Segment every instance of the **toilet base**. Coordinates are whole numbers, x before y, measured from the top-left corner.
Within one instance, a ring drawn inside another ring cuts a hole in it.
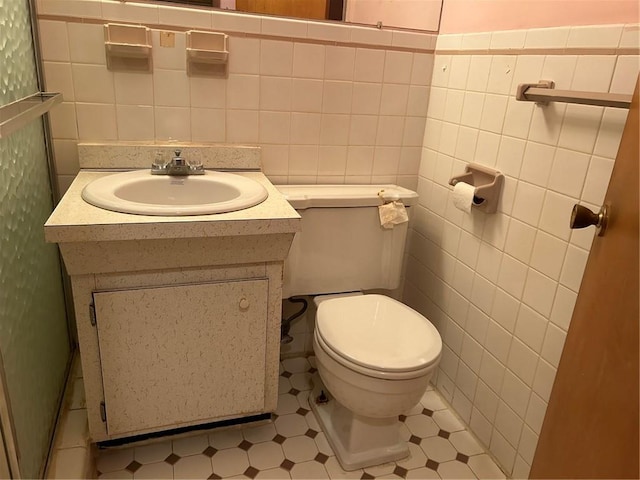
[[[407,457],[409,453],[408,444],[400,438],[399,421],[397,417],[385,418],[374,418],[361,416],[353,413],[338,402],[322,383],[317,373],[314,377],[314,388],[310,394],[309,403],[320,425],[342,468],[347,471],[373,466]],[[318,404],[316,401],[322,390],[328,399],[328,403]]]

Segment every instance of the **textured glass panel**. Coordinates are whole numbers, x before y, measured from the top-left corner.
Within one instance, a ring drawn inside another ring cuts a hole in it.
[[[0,350],[3,360],[18,446],[21,473],[23,478],[34,478],[39,476],[44,463],[62,389],[69,351],[60,268],[56,246],[44,243],[43,225],[52,210],[51,194],[41,120],[36,120],[6,138],[0,139]],[[37,84],[27,2],[23,0],[0,0],[0,104],[5,104],[37,91]]]
[[[0,0],[0,105],[6,104],[38,91],[28,7],[27,0]]]

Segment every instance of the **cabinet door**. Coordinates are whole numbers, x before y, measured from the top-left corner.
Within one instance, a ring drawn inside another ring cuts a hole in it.
[[[265,358],[268,280],[254,280],[94,293],[100,355],[102,370],[108,435],[115,435],[173,428],[211,421],[221,418],[262,412],[264,405]]]

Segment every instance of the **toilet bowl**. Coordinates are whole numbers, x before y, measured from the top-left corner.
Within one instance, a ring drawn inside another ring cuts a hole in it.
[[[339,461],[346,471],[400,459],[408,455],[408,447],[400,437],[398,415],[406,412],[419,402],[439,361],[442,345],[438,332],[427,319],[407,306],[386,296],[372,294],[343,296],[326,298],[315,297],[318,306],[313,344],[321,385],[315,385],[314,394],[320,396],[320,389],[329,399],[327,403],[311,401],[311,406]]]

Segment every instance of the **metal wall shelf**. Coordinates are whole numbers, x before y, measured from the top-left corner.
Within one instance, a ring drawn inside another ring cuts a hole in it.
[[[46,113],[55,105],[62,102],[62,94],[58,93],[44,92],[39,92],[8,104],[0,106],[0,138],[6,137],[15,131],[21,128],[34,119],[39,117]]]

